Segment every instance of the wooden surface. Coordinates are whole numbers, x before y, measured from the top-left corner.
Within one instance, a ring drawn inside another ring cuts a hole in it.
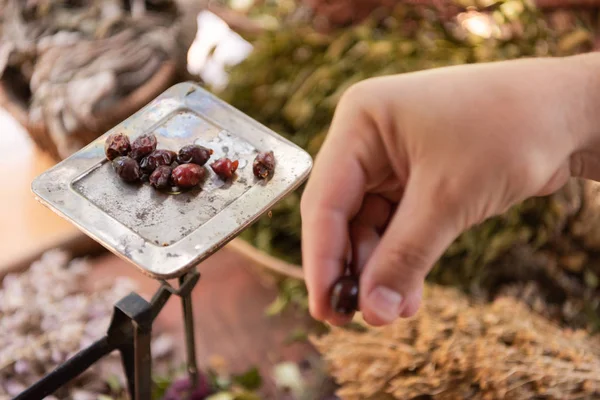
[[[68,223],[41,205],[35,200],[30,188],[32,180],[38,175],[53,165],[53,161],[47,156],[36,149],[21,126],[1,108],[0,110],[0,126],[2,130],[0,134],[0,176],[4,180],[0,185],[0,272],[36,255],[40,250],[51,247],[71,238],[78,234],[78,230]]]
[[[193,293],[193,303],[195,319],[195,332],[199,365],[206,365],[211,356],[216,355],[224,357],[233,372],[242,372],[253,366],[258,367],[265,382],[263,390],[266,398],[278,399],[273,381],[270,377],[274,366],[281,361],[301,361],[317,353],[306,343],[285,344],[294,330],[306,328],[310,323],[306,316],[287,312],[283,316],[271,317],[265,316],[265,308],[275,299],[276,291],[272,284],[262,278],[242,256],[230,250],[224,249],[211,257],[198,268],[201,278]],[[134,279],[139,285],[139,293],[148,300],[159,286],[157,282],[141,274],[132,266],[112,254],[108,254],[91,261],[94,267],[90,282],[95,283],[107,279],[112,280],[116,276],[124,276]],[[178,343],[182,363],[185,359],[183,353],[184,340],[181,303],[177,297],[172,297],[168,302],[155,322],[181,339]]]

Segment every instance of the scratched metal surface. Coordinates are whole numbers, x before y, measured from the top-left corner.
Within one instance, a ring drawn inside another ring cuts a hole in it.
[[[40,202],[68,220],[114,253],[129,261],[147,274],[157,279],[167,279],[180,276],[222,247],[303,182],[312,168],[312,159],[305,151],[220,100],[194,83],[182,83],[171,87],[141,110],[78,152],[36,178],[32,185],[32,190]],[[122,182],[115,174],[110,164],[104,157],[104,141],[113,131],[121,131],[129,135],[132,141],[139,135],[152,132],[158,137],[158,147],[176,151],[185,144],[196,143],[212,148],[214,152],[206,166],[207,178],[198,188],[188,192],[168,194],[157,191],[147,185],[132,185]],[[252,162],[258,151],[274,150],[276,161],[275,173],[269,181],[257,180],[252,173]],[[233,182],[221,181],[207,165],[223,155],[241,161]]]

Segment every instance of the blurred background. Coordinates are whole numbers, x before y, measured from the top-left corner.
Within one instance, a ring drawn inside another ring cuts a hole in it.
[[[105,326],[112,302],[133,286],[150,295],[158,283],[145,278],[36,202],[29,188],[33,178],[109,130],[176,82],[195,80],[226,101],[316,155],[324,139],[338,100],[349,86],[365,78],[453,65],[530,57],[563,56],[599,50],[600,46],[600,1],[596,0],[176,0],[0,0],[0,175],[5,181],[0,187],[0,279],[4,278],[0,296],[0,338],[21,331],[19,345],[0,340],[0,399],[10,398],[102,331],[86,331],[91,325]],[[326,398],[343,379],[335,383],[319,368],[332,345],[324,344],[317,349],[305,340],[309,332],[321,332],[322,326],[309,321],[301,269],[299,200],[301,187],[204,265],[206,273],[198,290],[199,358],[214,371],[229,363],[245,374],[235,387],[270,398]],[[555,195],[525,201],[498,217],[485,222],[458,238],[427,279],[432,283],[455,289],[471,300],[489,302],[503,295],[517,300],[562,329],[583,329],[593,335],[600,327],[600,242],[598,185],[574,179]],[[98,398],[98,393],[120,399],[124,391],[117,366],[98,372],[101,384],[91,385],[96,378],[76,382],[57,398]],[[178,304],[173,304],[160,322],[165,335],[156,347],[167,367],[183,361],[177,342],[170,335],[182,334]],[[39,345],[39,337],[61,326],[56,310],[79,309],[71,316],[74,339],[67,343],[49,340]],[[89,282],[103,279],[108,283],[100,289]],[[115,275],[127,278],[129,283],[116,284]],[[256,385],[257,373],[265,377],[263,385]],[[32,348],[25,356],[18,347]],[[119,377],[111,386],[111,373]]]

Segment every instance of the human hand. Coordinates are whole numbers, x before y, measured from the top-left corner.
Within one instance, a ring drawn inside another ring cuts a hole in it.
[[[359,307],[366,321],[375,326],[389,323],[399,317],[410,317],[419,309],[424,278],[455,238],[471,226],[500,213],[528,197],[550,194],[560,188],[571,175],[600,180],[600,123],[600,72],[598,54],[565,58],[531,59],[453,67],[371,79],[358,83],[347,91],[337,107],[328,136],[318,155],[301,203],[303,260],[311,314],[317,319],[340,325],[350,318],[335,314],[329,304],[330,287],[341,274],[349,256],[360,275]]]

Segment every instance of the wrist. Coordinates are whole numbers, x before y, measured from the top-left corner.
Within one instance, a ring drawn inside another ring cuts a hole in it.
[[[581,90],[575,90],[579,95],[579,99],[565,99],[572,101],[580,111],[575,113],[581,120],[578,151],[591,152],[600,154],[600,52],[593,52],[581,55],[573,56],[567,58],[568,68],[572,68],[581,79],[576,83],[581,86]]]

